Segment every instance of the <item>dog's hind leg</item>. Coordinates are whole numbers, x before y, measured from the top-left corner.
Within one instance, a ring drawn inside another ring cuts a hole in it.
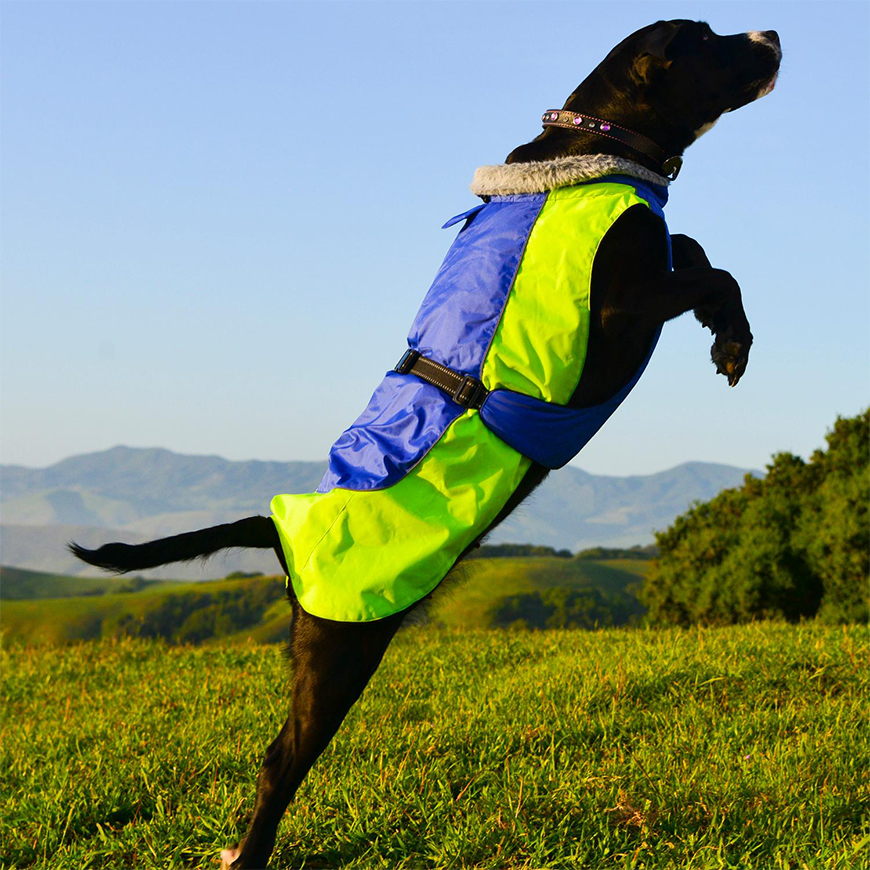
[[[235,870],[265,867],[274,846],[278,824],[304,777],[328,744],[375,671],[406,612],[373,622],[363,623],[342,623],[319,618],[307,613],[294,600],[294,615],[291,636],[293,666],[290,714],[277,737],[268,748],[259,775],[254,813],[241,846],[223,851],[223,867]]]

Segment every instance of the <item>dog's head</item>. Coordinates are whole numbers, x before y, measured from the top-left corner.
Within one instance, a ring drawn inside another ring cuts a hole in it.
[[[634,33],[612,50],[593,74],[615,86],[617,93],[612,96],[617,103],[629,101],[668,128],[669,135],[681,138],[687,145],[725,113],[741,107],[769,93],[774,87],[782,55],[778,34],[774,31],[757,31],[720,37],[704,22],[675,20],[658,22]]]
[[[674,20],[658,22],[638,30],[619,43],[569,97],[563,108],[612,120],[649,137],[671,155],[679,155],[726,112],[732,111],[769,93],[774,87],[782,55],[779,38],[775,31],[755,31],[727,36],[716,35],[705,21]],[[552,128],[527,145],[512,152],[507,162],[547,159],[568,154],[610,153],[637,158],[621,145],[593,135],[580,135]]]

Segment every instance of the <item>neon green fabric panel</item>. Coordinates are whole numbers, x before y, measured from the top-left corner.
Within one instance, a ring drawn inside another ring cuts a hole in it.
[[[426,457],[399,482],[383,490],[368,491],[332,490],[327,493],[276,496],[270,505],[287,560],[291,583],[303,609],[317,616],[338,621],[371,621],[397,613],[431,592],[447,573],[461,553],[496,516],[520,482],[531,462],[487,429],[477,411],[469,410],[452,423]]]
[[[579,381],[585,360],[589,328],[590,295],[593,261],[600,242],[613,223],[630,206],[640,203],[647,205],[628,184],[601,183],[555,189],[550,193],[532,230],[510,294],[483,366],[481,378],[487,389],[510,389],[547,401],[566,405]]]

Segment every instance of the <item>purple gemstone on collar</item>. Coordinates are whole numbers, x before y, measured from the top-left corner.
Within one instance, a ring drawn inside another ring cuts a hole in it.
[[[558,120],[558,116],[559,118],[558,112],[551,112],[550,115],[550,120],[554,121]]]
[[[573,124],[578,125],[582,124],[583,120],[584,119],[580,116],[575,116],[573,119]]]
[[[600,125],[600,129],[603,131],[609,131],[611,128],[609,124],[604,123]]]

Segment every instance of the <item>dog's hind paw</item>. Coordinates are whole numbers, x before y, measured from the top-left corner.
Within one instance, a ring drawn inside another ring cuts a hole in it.
[[[223,849],[221,852],[221,858],[222,862],[221,866],[221,870],[230,870],[233,863],[238,857],[240,853],[238,847],[232,847],[234,848]]]

